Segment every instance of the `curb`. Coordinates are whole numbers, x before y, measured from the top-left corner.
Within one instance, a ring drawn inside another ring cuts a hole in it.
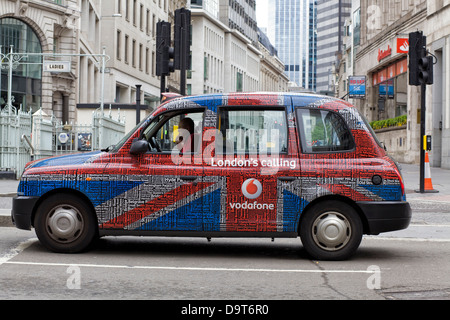
[[[15,226],[12,221],[11,216],[11,209],[0,209],[0,227],[15,227]]]
[[[13,192],[9,193],[0,193],[0,197],[14,197],[18,194],[16,192]]]

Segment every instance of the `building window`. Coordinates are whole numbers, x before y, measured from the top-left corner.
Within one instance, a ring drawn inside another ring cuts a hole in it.
[[[125,17],[128,22],[130,20],[129,13],[129,0],[125,0]]]
[[[150,35],[150,10],[147,10],[146,13],[147,13],[146,16],[146,34],[149,35]]]
[[[132,9],[133,13],[132,11],[133,17],[133,25],[136,26],[137,26],[137,11],[136,13],[137,7],[137,0],[133,0],[133,7]]]
[[[237,72],[236,77],[236,92],[243,92],[243,74],[241,72]]]
[[[143,71],[143,60],[142,62],[143,56],[143,46],[141,43],[139,46],[139,70]]]
[[[152,51],[152,76],[155,77],[156,75],[156,56],[155,51]]]
[[[146,74],[149,74],[150,72],[150,49],[148,48],[146,48],[145,65],[146,63],[145,70]]]
[[[132,51],[131,55],[132,53],[131,59],[132,57],[132,66],[135,67],[136,67],[136,40],[133,39],[132,44]]]
[[[140,28],[142,32],[144,29],[144,7],[142,3],[140,6]]]
[[[117,30],[117,39],[116,52],[116,56],[119,61],[121,58],[121,31],[119,30]]]
[[[204,79],[205,81],[208,80],[209,66],[209,61],[208,56],[205,56],[204,59]]]
[[[17,66],[12,72],[12,80],[13,86],[11,91],[13,98],[12,105],[18,109],[22,105],[28,110],[31,108],[33,112],[37,111],[41,107],[42,85],[42,57],[38,56],[30,56],[21,60]],[[2,18],[0,21],[0,40],[1,52],[5,54],[9,53],[10,46],[13,46],[13,51],[20,53],[42,53],[42,49],[40,41],[33,29],[28,25],[20,20],[12,18]],[[5,68],[0,68],[0,109],[6,105],[7,101],[7,73],[9,71]]]
[[[124,57],[125,63],[129,64],[129,36],[127,35],[125,35],[124,53]]]

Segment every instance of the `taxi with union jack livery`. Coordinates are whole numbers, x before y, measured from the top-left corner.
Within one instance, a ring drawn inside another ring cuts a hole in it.
[[[116,145],[100,151],[61,156],[38,160],[27,165],[18,188],[18,195],[13,201],[12,217],[17,228],[30,230],[33,226],[41,243],[50,250],[57,252],[79,252],[88,249],[98,237],[124,235],[151,236],[219,237],[266,237],[270,238],[299,237],[305,250],[314,259],[345,260],[355,253],[364,234],[372,235],[407,228],[411,219],[411,209],[406,199],[402,176],[395,162],[389,157],[365,119],[354,107],[342,100],[317,95],[280,93],[237,93],[181,97],[164,102]]]

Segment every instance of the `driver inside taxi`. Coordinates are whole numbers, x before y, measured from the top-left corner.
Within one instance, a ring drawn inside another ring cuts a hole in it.
[[[185,152],[189,152],[193,150],[194,138],[193,140],[194,129],[195,125],[193,120],[191,118],[187,117],[180,120],[178,127],[179,133],[178,131],[178,136],[176,140],[177,147],[180,151]],[[181,131],[184,130],[186,131]]]

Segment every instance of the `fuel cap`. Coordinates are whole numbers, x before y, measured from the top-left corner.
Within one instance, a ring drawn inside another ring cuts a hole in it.
[[[381,176],[379,175],[375,175],[372,177],[372,181],[374,185],[379,185],[381,184],[383,180]]]

